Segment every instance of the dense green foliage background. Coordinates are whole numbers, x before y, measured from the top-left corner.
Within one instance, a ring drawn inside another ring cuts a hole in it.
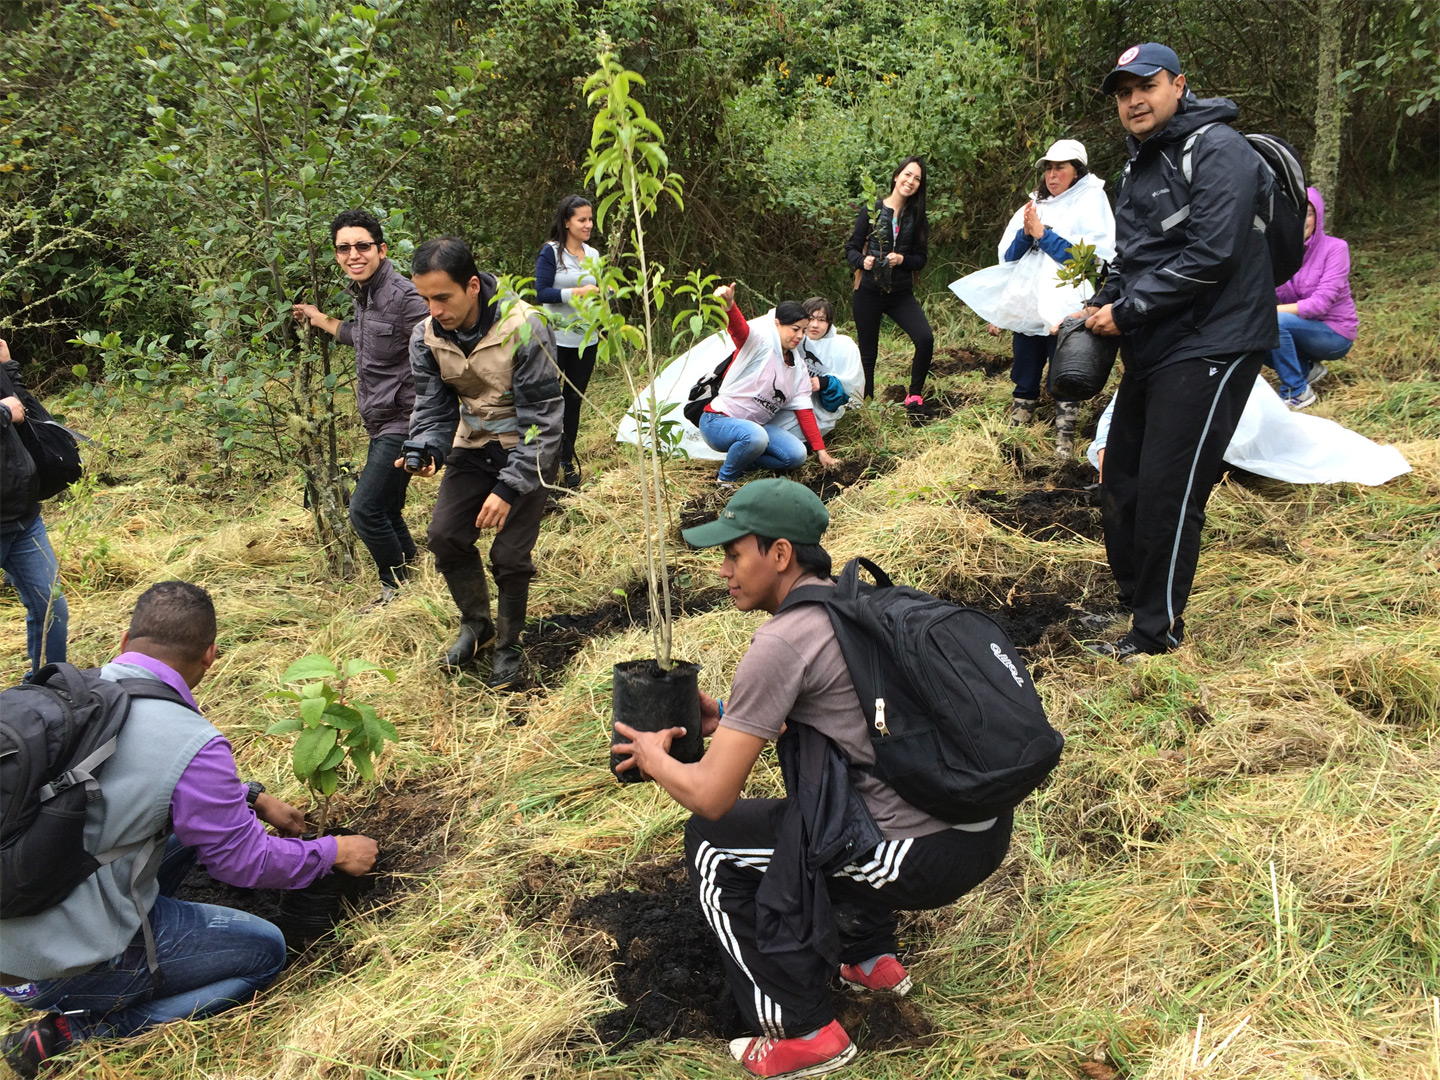
[[[194,375],[208,349],[237,348],[229,323],[274,333],[281,303],[303,288],[335,303],[338,278],[325,264],[323,221],[341,207],[362,203],[384,216],[401,263],[412,241],[443,230],[467,236],[488,268],[528,274],[557,198],[581,187],[591,117],[579,90],[603,41],[647,79],[646,104],[665,132],[672,166],[685,177],[686,209],[661,213],[652,238],[662,262],[737,277],[764,298],[847,290],[842,248],[863,171],[882,183],[904,154],[926,155],[934,237],[929,289],[988,259],[1000,224],[1033,184],[1033,161],[1053,137],[1075,135],[1087,142],[1096,171],[1109,176],[1123,159],[1120,130],[1097,84],[1123,47],[1155,37],[1177,48],[1200,95],[1224,94],[1240,102],[1244,126],[1280,133],[1308,152],[1316,121],[1316,44],[1321,20],[1339,21],[1344,132],[1333,216],[1339,221],[1436,172],[1440,21],[1432,5],[1384,0],[1187,0],[1161,5],[1120,0],[496,0],[382,0],[375,9],[329,0],[139,0],[129,3],[23,0],[0,15],[0,327],[22,354],[54,370],[97,355],[67,343],[92,330],[144,348],[166,333]]]

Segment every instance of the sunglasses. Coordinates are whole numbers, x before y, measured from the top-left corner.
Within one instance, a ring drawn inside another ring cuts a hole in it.
[[[377,243],[365,241],[366,242],[357,242],[352,245],[347,243],[341,244],[336,244],[334,247],[336,254],[343,256],[349,254],[353,246],[354,250],[362,254],[367,254],[377,246]]]

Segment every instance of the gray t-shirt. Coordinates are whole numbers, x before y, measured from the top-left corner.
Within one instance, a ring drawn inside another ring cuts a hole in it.
[[[778,739],[785,722],[807,724],[825,734],[853,764],[870,765],[875,760],[868,736],[867,724],[826,609],[819,604],[803,604],[770,619],[755,632],[750,647],[737,667],[730,697],[725,703],[722,726],[772,741]],[[949,829],[951,825],[907,803],[887,784],[857,770],[851,778],[887,841],[923,836]],[[822,583],[806,579],[805,585]]]

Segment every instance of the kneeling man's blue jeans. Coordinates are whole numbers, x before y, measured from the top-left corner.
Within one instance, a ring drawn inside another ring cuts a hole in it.
[[[699,430],[706,444],[715,450],[727,452],[717,478],[720,482],[735,482],[746,472],[753,469],[792,470],[802,465],[807,455],[806,444],[775,422],[764,426],[752,421],[733,418],[720,413],[705,412],[701,415]]]
[[[1354,343],[1319,320],[1308,320],[1290,312],[1281,312],[1278,316],[1280,347],[1271,351],[1269,364],[1276,372],[1282,385],[1281,397],[1291,398],[1301,395],[1307,389],[1309,367],[1315,362],[1339,359],[1347,354]]]
[[[171,897],[196,855],[171,838],[158,876],[162,893],[149,913],[163,983],[157,988],[148,969],[142,933],[119,955],[79,975],[6,988],[5,996],[25,1007],[47,1012],[66,1012],[74,1039],[125,1037],[165,1021],[206,1017],[245,1002],[276,979],[285,966],[286,948],[281,930],[263,918],[230,908],[176,900]]]

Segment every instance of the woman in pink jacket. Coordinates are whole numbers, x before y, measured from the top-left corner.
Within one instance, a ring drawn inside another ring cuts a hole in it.
[[[1324,232],[1324,200],[1314,187],[1307,189],[1309,204],[1305,229],[1305,255],[1301,266],[1293,278],[1276,289],[1280,347],[1272,351],[1270,364],[1281,379],[1280,395],[1292,409],[1304,409],[1318,400],[1310,384],[1328,375],[1324,362],[1346,356],[1358,333],[1358,320],[1349,284],[1350,257],[1347,242]]]

